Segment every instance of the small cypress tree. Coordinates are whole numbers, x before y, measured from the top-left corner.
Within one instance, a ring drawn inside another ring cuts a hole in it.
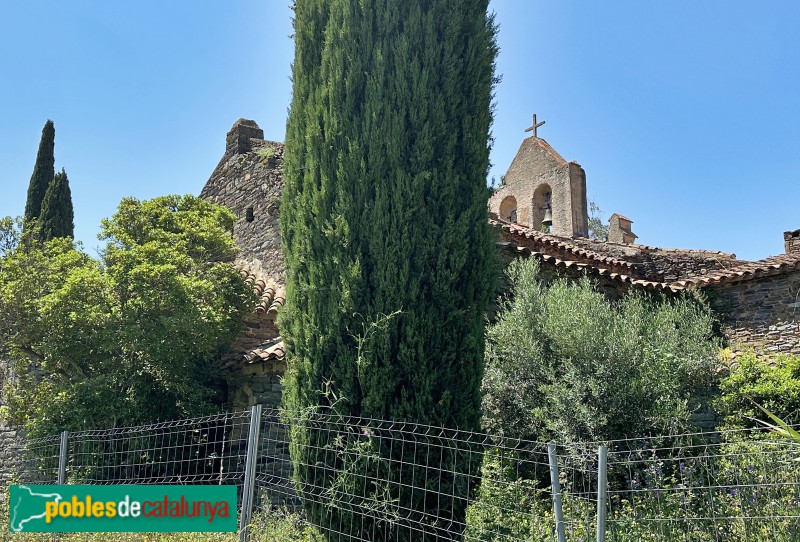
[[[58,237],[74,237],[74,212],[68,178],[64,168],[61,172],[57,173],[48,187],[43,200],[39,220],[42,238],[46,241]]]
[[[25,222],[39,218],[44,198],[48,187],[53,180],[55,175],[54,164],[54,146],[55,134],[54,123],[48,119],[43,128],[40,143],[34,168],[29,185],[24,216]]]
[[[486,193],[495,44],[493,21],[487,14],[488,0],[403,0],[298,0],[295,4],[295,49],[293,98],[287,123],[285,185],[281,207],[281,233],[287,273],[287,297],[280,321],[289,356],[284,398],[288,413],[301,417],[317,410],[344,419],[355,416],[473,429],[479,428],[485,306],[492,286],[494,252],[487,220]],[[309,518],[326,529],[329,540],[452,540],[462,526],[477,455],[371,438],[369,430],[346,432],[315,424],[297,423],[290,434],[295,473]],[[344,501],[330,497],[344,491]]]

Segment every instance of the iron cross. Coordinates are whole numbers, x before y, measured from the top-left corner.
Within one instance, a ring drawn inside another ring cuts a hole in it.
[[[538,127],[539,127],[545,124],[545,120],[537,123],[537,118],[536,114],[533,114],[533,125],[525,130],[525,132],[533,132],[533,137],[534,137],[538,138],[537,131]]]

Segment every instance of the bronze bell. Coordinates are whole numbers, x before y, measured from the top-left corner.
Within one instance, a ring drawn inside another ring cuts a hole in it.
[[[545,211],[544,217],[542,221],[542,224],[549,227],[553,225],[551,206],[546,206]]]

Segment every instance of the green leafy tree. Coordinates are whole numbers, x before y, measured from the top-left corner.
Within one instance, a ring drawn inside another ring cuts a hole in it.
[[[609,224],[602,217],[602,212],[598,204],[594,200],[589,200],[589,207],[588,228],[590,238],[606,241],[608,240],[609,228]]]
[[[42,205],[39,221],[44,241],[59,237],[74,237],[74,214],[70,188],[67,173],[63,170],[56,174],[53,180],[48,187]]]
[[[100,262],[77,250],[70,237],[22,243],[0,260],[0,339],[16,361],[17,381],[8,395],[12,420],[24,424],[32,437],[61,431],[116,426],[197,415],[215,409],[214,362],[239,331],[244,315],[253,307],[253,294],[230,263],[236,252],[230,233],[234,217],[228,210],[192,196],[169,196],[147,201],[125,198],[114,217],[103,221],[101,237],[107,241]]]
[[[53,181],[55,173],[54,164],[54,151],[55,131],[53,122],[49,119],[43,127],[40,143],[34,168],[29,184],[24,217],[26,221],[37,219],[40,215],[43,202],[49,184]]]
[[[538,266],[533,259],[513,261],[509,268],[511,294],[495,324],[489,327],[484,384],[484,424],[492,434],[543,441],[553,439],[563,444],[629,438],[649,435],[670,434],[687,429],[690,412],[703,392],[713,384],[718,343],[713,334],[713,315],[704,303],[690,298],[658,299],[635,293],[628,294],[616,302],[609,301],[585,279],[575,283],[561,279],[546,287],[538,278]]]
[[[322,411],[336,415],[394,419],[475,429],[479,426],[484,314],[493,275],[493,252],[487,220],[486,193],[495,44],[493,23],[484,0],[454,3],[446,0],[400,2],[301,0],[295,3],[295,49],[293,98],[287,126],[285,184],[281,208],[281,233],[287,273],[287,300],[280,320],[290,366],[285,381],[285,404],[290,412]],[[429,526],[429,535],[360,514],[360,503],[345,509],[327,505],[323,496],[333,483],[330,472],[349,473],[341,454],[330,453],[323,461],[312,454],[331,447],[335,434],[300,426],[292,431],[292,454],[308,514],[316,523],[353,525],[353,536],[384,540],[437,540],[437,528]],[[468,485],[442,479],[428,481],[448,488],[449,500],[436,492],[401,490],[402,484],[393,484],[395,494],[378,497],[375,483],[353,483],[364,502],[393,501],[416,526],[434,515],[461,525]],[[375,456],[397,466],[403,453],[405,466],[393,468],[389,476],[410,481],[413,462],[418,464],[417,480],[422,480],[426,463],[442,461],[379,443]],[[470,469],[469,462],[451,457],[455,472]],[[368,481],[379,469],[365,467]]]
[[[22,230],[22,221],[20,217],[15,218],[7,216],[0,219],[0,259],[3,258],[19,244],[19,242]]]

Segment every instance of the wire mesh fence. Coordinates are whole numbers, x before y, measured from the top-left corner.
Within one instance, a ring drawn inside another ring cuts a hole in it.
[[[412,423],[347,417],[311,412],[291,416],[284,412],[260,409],[135,427],[69,433],[62,453],[60,436],[29,441],[21,482],[55,484],[61,463],[66,483],[115,484],[236,484],[245,498],[243,516],[253,506],[268,510],[302,508],[307,518],[332,541],[412,540],[527,541],[549,540],[652,540],[721,541],[800,540],[800,446],[759,431],[708,433],[593,443],[557,445]],[[608,450],[604,463],[597,451],[602,445]],[[248,451],[253,458],[249,472],[247,465]]]
[[[97,484],[191,484],[202,483],[235,484],[243,482],[244,447],[246,443],[250,412],[244,411],[184,420],[179,420],[141,426],[74,432],[68,434],[65,462],[66,481],[70,483]],[[27,466],[21,474],[21,481],[29,483],[55,483],[57,479],[60,437],[56,436],[27,441]]]
[[[686,435],[668,438],[625,441],[617,444],[608,459],[610,512],[608,526],[609,532],[618,537],[631,538],[643,533],[654,533],[663,540],[759,540],[781,541],[800,540],[800,447],[761,433],[730,432],[722,435]]]
[[[280,439],[268,446],[285,446],[287,435],[292,434],[292,466],[297,476],[293,483],[279,476],[265,480],[267,490],[271,495],[288,496],[294,502],[302,502],[309,515],[330,540],[425,540],[496,539],[504,534],[487,522],[482,526],[470,526],[467,516],[470,503],[474,501],[481,478],[501,493],[510,491],[506,478],[525,476],[531,479],[549,480],[547,444],[514,440],[499,442],[485,434],[419,424],[334,416],[312,413],[293,417],[284,415],[282,430],[275,430]],[[495,503],[487,499],[483,508],[472,513],[495,517],[499,511],[512,512],[516,507],[511,498]],[[483,468],[488,452],[496,459],[497,469]],[[529,488],[513,487],[520,495]]]
[[[52,484],[57,482],[58,478],[60,453],[60,435],[25,441],[25,448],[22,454],[18,475],[20,482],[30,484]]]

